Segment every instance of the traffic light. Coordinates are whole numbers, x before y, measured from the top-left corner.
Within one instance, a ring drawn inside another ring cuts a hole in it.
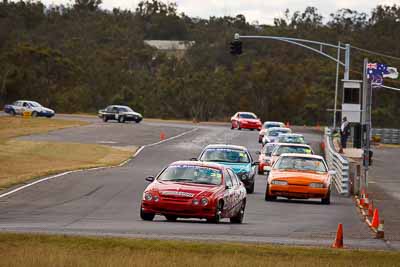
[[[239,40],[235,40],[230,43],[230,53],[233,55],[238,55],[242,54],[242,42]]]

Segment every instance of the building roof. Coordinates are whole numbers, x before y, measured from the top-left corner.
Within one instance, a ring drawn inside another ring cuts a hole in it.
[[[144,40],[144,43],[155,48],[159,50],[170,51],[182,50],[186,50],[195,44],[195,41],[175,40]]]

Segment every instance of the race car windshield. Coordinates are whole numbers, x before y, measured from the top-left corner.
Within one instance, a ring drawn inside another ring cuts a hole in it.
[[[133,112],[133,110],[131,108],[127,107],[118,107],[118,111],[121,112]]]
[[[313,158],[295,157],[288,157],[282,156],[278,161],[274,167],[275,168],[281,170],[289,170],[304,171],[323,172],[327,172],[325,165],[322,160]]]
[[[273,151],[275,147],[275,145],[273,144],[268,145],[264,146],[263,151],[262,153],[266,155],[266,156],[270,156]]]
[[[276,127],[280,127],[282,126],[278,123],[265,123],[264,126],[264,128],[268,128],[267,129],[269,128]]]
[[[280,156],[281,154],[288,153],[309,154],[312,154],[312,150],[311,149],[307,147],[293,146],[280,146],[274,153],[274,155]]]
[[[252,114],[240,114],[239,117],[245,119],[257,119],[255,118],[257,117]]]
[[[287,129],[283,129],[281,130],[277,130],[271,131],[269,132],[269,136],[277,136],[282,133],[289,133],[289,130]]]
[[[228,149],[220,149],[216,148],[218,149],[207,149],[202,155],[200,161],[218,162],[239,163],[247,163],[251,162],[246,152],[240,150]]]
[[[199,166],[181,165],[173,165],[175,166],[170,166],[159,176],[158,180],[161,181],[179,182],[190,183],[205,184],[216,185],[220,185],[222,182],[222,171],[217,169]]]
[[[278,142],[283,143],[293,143],[304,144],[305,142],[304,137],[302,136],[280,136]]]

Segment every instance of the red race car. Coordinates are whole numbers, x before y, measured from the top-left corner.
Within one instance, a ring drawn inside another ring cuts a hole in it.
[[[164,168],[157,177],[147,177],[146,180],[152,183],[144,190],[140,211],[140,215],[143,220],[150,221],[154,219],[155,215],[164,215],[168,221],[174,221],[178,218],[194,218],[207,219],[207,221],[217,223],[223,218],[230,218],[230,223],[242,223],[246,204],[246,190],[243,184],[231,169],[214,163],[191,161],[178,161]]]
[[[262,124],[260,120],[254,113],[248,112],[238,112],[233,116],[231,118],[231,129],[235,129],[236,128],[239,130],[243,129],[247,129],[254,130],[254,129],[261,130]]]

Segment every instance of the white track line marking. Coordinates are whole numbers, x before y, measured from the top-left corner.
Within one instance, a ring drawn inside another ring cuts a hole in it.
[[[161,144],[165,142],[170,141],[191,133],[198,130],[200,128],[194,128],[194,129],[182,133],[164,140],[158,141],[158,142],[142,146],[138,149],[132,157],[119,164],[115,166],[99,167],[69,171],[58,174],[43,178],[22,186],[14,189],[8,192],[1,194],[0,197],[1,198],[8,196],[24,189],[40,183],[60,177],[64,176],[68,174],[86,171],[92,171],[96,170],[113,168],[117,167],[121,167],[123,166],[136,157],[141,151],[147,147],[150,147]]]

